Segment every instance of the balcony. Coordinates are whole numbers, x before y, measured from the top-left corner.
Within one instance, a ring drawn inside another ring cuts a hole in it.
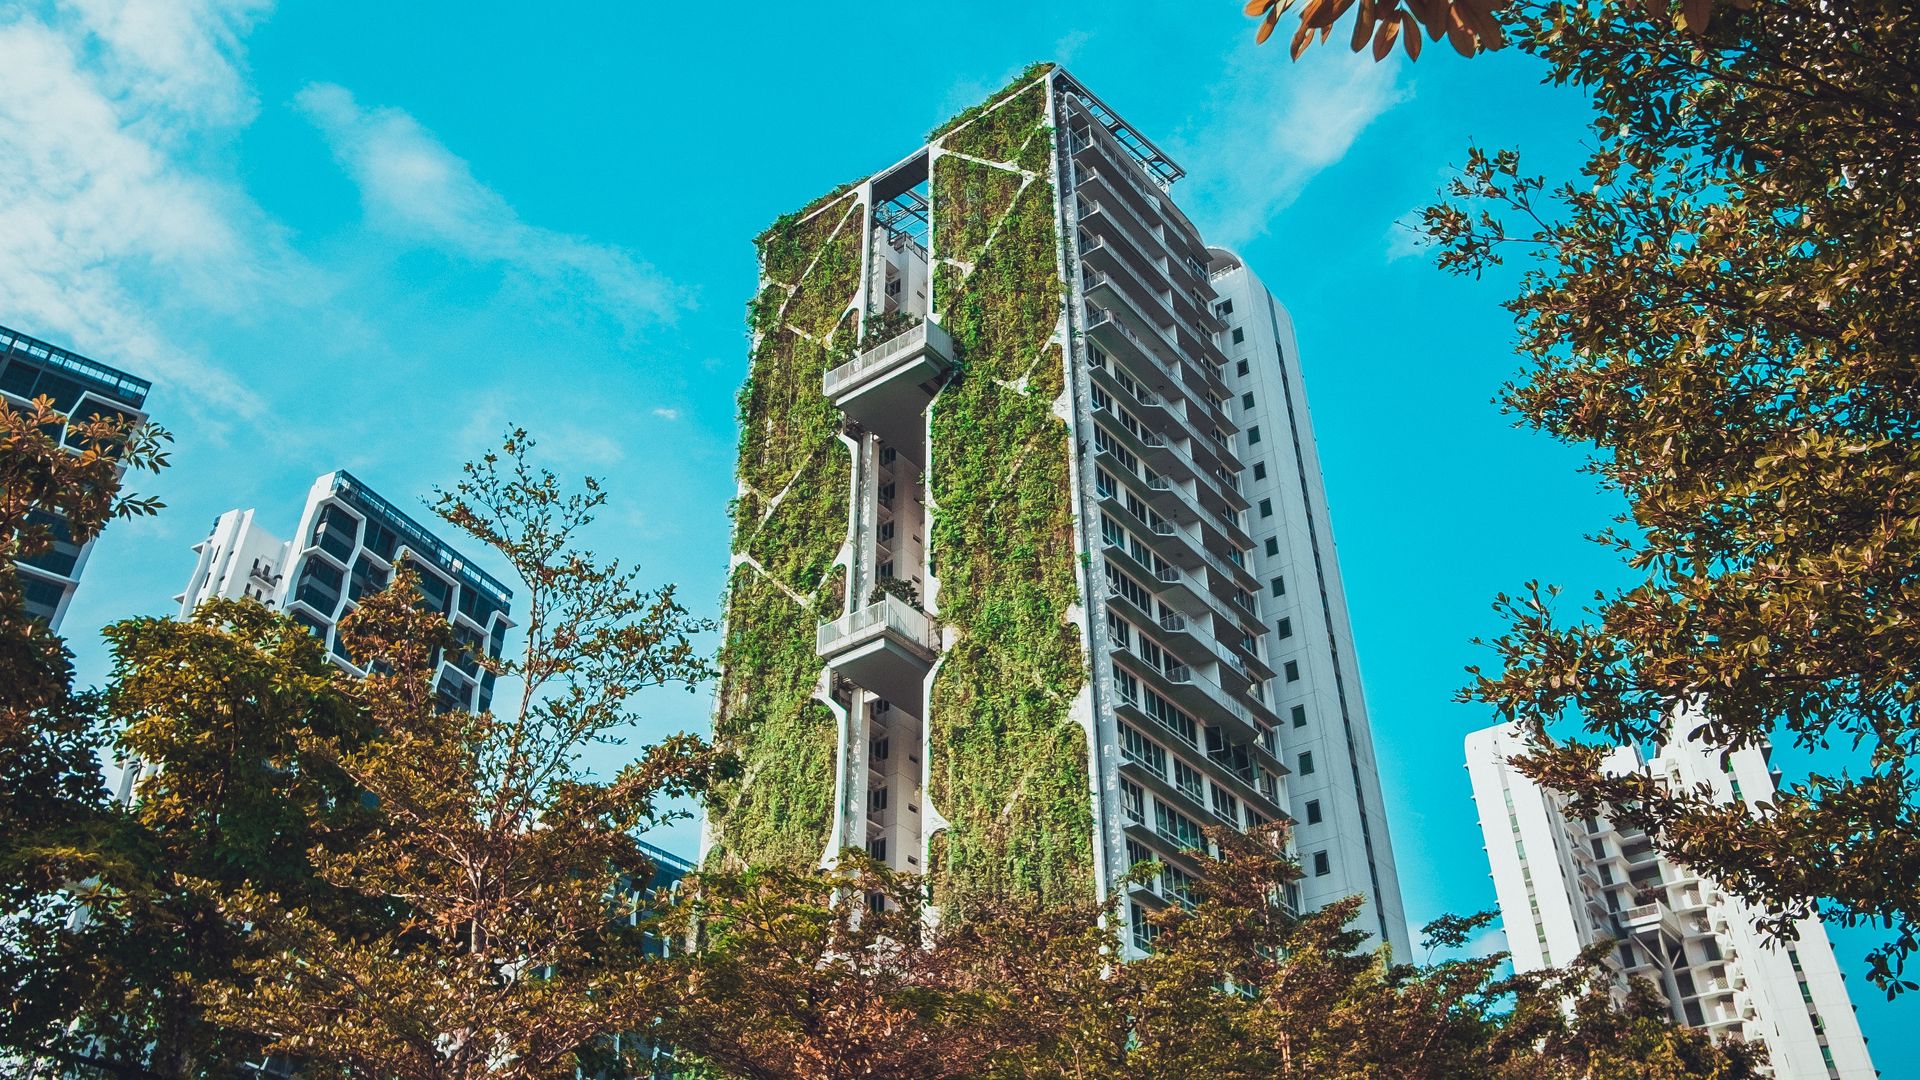
[[[1670,909],[1663,903],[1657,901],[1625,909],[1621,913],[1622,926],[1629,932],[1639,936],[1664,936],[1668,941],[1677,942],[1685,938],[1685,933]]]
[[[925,676],[939,651],[939,630],[932,617],[890,594],[875,603],[818,627],[816,641],[818,655],[849,680],[887,700],[907,706],[910,711],[918,711]]]
[[[954,347],[951,338],[939,325],[923,322],[823,374],[822,391],[847,416],[894,446],[917,447],[924,441],[923,412],[939,379],[953,366]]]

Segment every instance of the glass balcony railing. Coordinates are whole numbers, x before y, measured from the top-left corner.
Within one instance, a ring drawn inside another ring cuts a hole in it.
[[[826,372],[823,377],[823,393],[829,397],[837,397],[858,385],[880,377],[889,369],[897,365],[903,366],[921,355],[926,355],[944,366],[951,364],[954,350],[950,336],[938,325],[923,321],[880,344],[861,353],[857,357]]]

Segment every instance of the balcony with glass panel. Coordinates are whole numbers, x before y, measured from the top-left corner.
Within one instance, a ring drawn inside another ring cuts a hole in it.
[[[924,321],[823,374],[822,391],[849,419],[896,446],[919,446],[924,440],[923,412],[940,380],[953,367],[954,347],[950,336],[938,325]]]
[[[896,596],[886,595],[876,602],[817,628],[817,653],[843,677],[889,701],[914,702],[920,700],[924,679],[939,651],[939,630],[932,617]]]

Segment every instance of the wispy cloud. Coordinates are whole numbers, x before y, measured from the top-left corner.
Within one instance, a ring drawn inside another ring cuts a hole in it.
[[[1382,64],[1332,46],[1310,49],[1299,63],[1289,63],[1282,51],[1242,45],[1226,60],[1211,94],[1204,119],[1180,138],[1178,156],[1193,178],[1188,195],[1206,233],[1230,244],[1242,244],[1265,233],[1274,217],[1291,204],[1317,175],[1341,161],[1364,129],[1385,112],[1411,97],[1411,90],[1398,79],[1403,66],[1394,59]]]
[[[688,301],[685,292],[627,250],[525,223],[506,199],[476,178],[467,162],[454,154],[411,115],[400,109],[362,107],[345,87],[313,83],[298,93],[296,106],[325,136],[336,159],[358,184],[369,223],[403,240],[448,250],[480,263],[496,263],[553,293],[580,297],[601,306],[628,325],[668,319]]]
[[[1385,236],[1385,261],[1390,263],[1409,258],[1424,258],[1430,250],[1430,242],[1421,227],[1423,207],[1414,207],[1388,225]]]
[[[679,420],[681,414],[678,409],[666,407],[656,407],[651,410],[651,414],[656,417],[670,422]]]
[[[0,292],[8,321],[164,383],[190,386],[189,405],[248,416],[260,413],[260,399],[220,367],[178,344],[155,296],[231,308],[260,286],[273,232],[245,192],[185,164],[196,148],[221,140],[252,115],[252,102],[238,64],[239,38],[264,6],[256,2],[133,0],[129,3],[82,0],[46,17],[23,15],[0,23],[0,190]]]

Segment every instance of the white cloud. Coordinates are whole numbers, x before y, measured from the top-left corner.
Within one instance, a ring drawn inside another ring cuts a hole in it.
[[[650,411],[654,416],[667,421],[677,421],[681,415],[678,409],[665,407],[655,407]]]
[[[613,422],[603,423],[583,414],[583,405],[571,395],[529,395],[489,389],[476,395],[464,410],[466,417],[458,443],[470,457],[497,447],[503,434],[512,426],[524,427],[538,444],[538,457],[553,464],[562,473],[584,469],[612,469],[626,458],[626,444],[613,433],[619,428]]]
[[[180,389],[189,406],[253,416],[262,409],[259,398],[222,369],[183,347],[153,297],[196,300],[231,310],[260,285],[269,229],[244,191],[182,166],[180,158],[203,143],[219,141],[251,114],[251,101],[237,65],[238,37],[261,6],[254,0],[226,3],[209,0],[173,4],[147,0],[115,5],[83,0],[53,17],[18,16],[0,27],[0,195],[0,292],[10,324]]]
[[[295,103],[326,137],[334,155],[358,185],[369,223],[400,238],[449,250],[480,263],[499,263],[555,293],[587,296],[629,324],[669,318],[685,301],[684,292],[628,251],[525,223],[501,195],[477,180],[469,166],[405,111],[391,108],[363,108],[344,87],[313,83],[300,92]]]
[[[1397,77],[1403,66],[1396,60],[1381,63],[1330,44],[1309,49],[1298,63],[1288,61],[1283,48],[1241,45],[1223,66],[1205,110],[1206,120],[1181,138],[1175,156],[1190,173],[1188,196],[1206,234],[1230,245],[1243,244],[1265,233],[1274,217],[1294,201],[1315,176],[1343,159],[1361,132],[1378,117],[1412,95]]]

